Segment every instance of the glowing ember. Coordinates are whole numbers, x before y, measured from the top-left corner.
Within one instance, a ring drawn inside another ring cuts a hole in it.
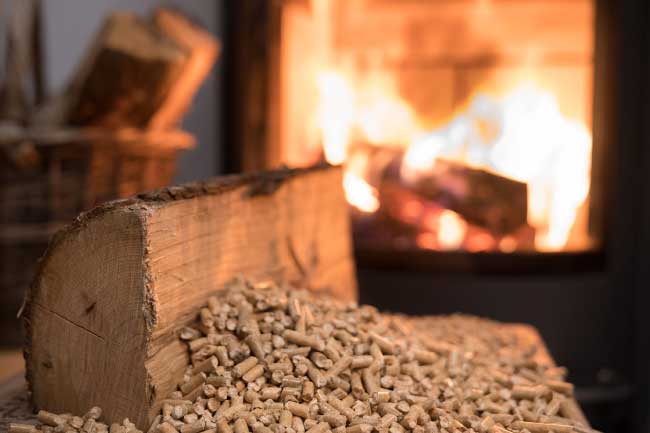
[[[418,234],[416,238],[416,244],[421,248],[425,249],[436,250],[438,246],[437,241],[437,236],[433,233],[427,232],[423,232]]]
[[[467,224],[461,216],[450,210],[443,210],[439,218],[438,239],[438,243],[441,249],[446,250],[454,250],[460,248],[464,241],[467,229]]]

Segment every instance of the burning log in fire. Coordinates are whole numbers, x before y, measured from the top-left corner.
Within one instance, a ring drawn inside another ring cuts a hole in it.
[[[493,233],[503,235],[511,232],[527,224],[527,187],[526,183],[514,180],[483,169],[475,168],[464,163],[438,158],[429,173],[410,185],[404,182],[394,168],[387,172],[387,178],[403,184],[425,200],[429,200],[437,204],[442,208],[451,210],[462,216],[467,222],[484,228]]]
[[[380,89],[370,89],[372,104],[368,104],[363,85],[356,86],[341,75],[329,80],[346,92],[332,92],[331,85],[321,87],[322,103],[319,119],[325,158],[332,163],[346,162],[345,186],[348,202],[362,213],[371,214],[378,212],[397,222],[413,226],[407,217],[409,203],[419,203],[429,211],[428,223],[417,222],[416,238],[436,238],[436,242],[422,241],[417,244],[440,245],[439,236],[460,232],[442,243],[444,249],[491,250],[532,250],[555,251],[571,248],[588,248],[591,241],[587,231],[585,218],[580,219],[579,214],[586,211],[585,203],[589,189],[591,138],[584,125],[564,117],[553,94],[532,84],[516,87],[511,93],[498,98],[480,94],[470,101],[468,108],[440,127],[427,133],[412,115],[388,115],[408,111],[408,104],[389,86],[384,94]],[[378,106],[395,107],[389,110],[375,110]],[[388,164],[382,155],[393,154]],[[336,106],[346,106],[342,113]],[[440,225],[453,228],[440,230]],[[386,165],[393,167],[384,173]],[[469,238],[481,240],[469,242]]]
[[[512,250],[532,250],[534,246],[534,229],[527,224],[527,185],[523,183],[457,162],[439,159],[430,173],[415,184],[409,184],[399,177],[399,159],[386,169],[379,188],[380,212],[389,222],[403,225],[416,233],[415,242],[420,248],[446,250],[453,249],[464,249],[469,251]]]

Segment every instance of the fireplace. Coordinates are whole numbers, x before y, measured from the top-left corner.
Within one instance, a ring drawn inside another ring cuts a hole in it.
[[[558,361],[569,367],[580,398],[598,428],[607,431],[634,431],[639,421],[629,415],[631,407],[645,400],[647,388],[635,389],[632,384],[646,383],[647,321],[641,309],[649,280],[641,257],[650,245],[645,222],[649,218],[650,146],[643,120],[647,112],[647,7],[633,1],[561,0],[249,0],[226,3],[225,78],[225,164],[228,171],[253,170],[281,165],[303,166],[325,161],[345,164],[344,186],[351,208],[361,299],[387,309],[412,313],[449,313],[458,311],[535,324],[541,331]]]
[[[324,161],[345,166],[344,185],[353,221],[356,252],[363,262],[393,266],[446,271],[531,272],[546,270],[588,269],[602,265],[606,192],[603,157],[608,152],[606,140],[593,140],[593,111],[606,94],[594,90],[596,67],[596,6],[593,0],[556,1],[390,0],[343,1],[339,0],[274,1],[264,7],[242,4],[237,13],[255,23],[236,36],[240,51],[249,51],[249,57],[240,56],[239,87],[235,86],[241,106],[256,107],[231,122],[237,131],[227,140],[244,142],[238,154],[225,159],[236,169],[255,169],[278,165],[305,166]],[[259,13],[265,16],[260,26]]]
[[[589,225],[593,51],[593,5],[591,0],[546,3],[538,1],[376,1],[354,2],[316,0],[309,2],[290,2],[281,11],[279,98],[279,136],[281,160],[293,166],[310,165],[322,159],[345,166],[344,186],[357,230],[358,247],[472,252],[589,251],[599,248],[600,233]]]

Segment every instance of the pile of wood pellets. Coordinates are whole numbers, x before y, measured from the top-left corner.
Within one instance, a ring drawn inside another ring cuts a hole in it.
[[[573,386],[564,380],[566,369],[540,363],[535,355],[535,346],[522,342],[518,334],[496,322],[467,316],[430,317],[414,318],[380,313],[372,307],[346,304],[305,291],[283,289],[273,283],[255,283],[239,278],[201,308],[195,325],[181,329],[179,337],[186,342],[191,362],[178,389],[162,402],[161,412],[149,429],[150,433],[447,433],[457,432],[478,433],[592,433],[572,398]],[[104,433],[141,433],[128,419],[109,427],[97,421],[102,411],[94,407],[85,417],[39,413],[40,427],[13,424],[9,433]]]

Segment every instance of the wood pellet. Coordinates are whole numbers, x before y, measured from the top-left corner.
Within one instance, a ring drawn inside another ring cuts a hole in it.
[[[380,313],[372,307],[340,302],[305,291],[285,289],[271,282],[255,283],[239,278],[197,310],[195,324],[180,329],[179,337],[186,345],[191,362],[177,391],[163,402],[160,413],[150,431],[154,433],[378,433],[533,433],[540,432],[573,433],[596,432],[581,422],[572,399],[573,386],[565,380],[566,370],[538,362],[534,350],[514,333],[496,322],[467,316],[426,317],[414,318]],[[101,410],[94,408],[82,418],[41,412],[38,417],[40,425],[10,424],[9,433],[100,433],[109,431],[109,427],[99,421]],[[143,433],[126,419],[110,427],[110,433]]]

